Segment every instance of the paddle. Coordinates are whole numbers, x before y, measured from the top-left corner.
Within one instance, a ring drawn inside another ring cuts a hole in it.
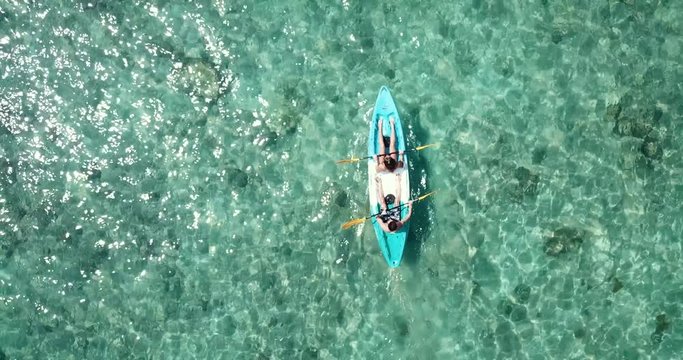
[[[342,225],[342,229],[347,229],[359,224],[363,223],[367,220],[380,214],[382,213],[377,213],[366,217],[354,219],[343,224]],[[417,198],[406,203],[399,205],[399,208],[410,203],[417,202],[422,200],[430,196],[436,192],[437,191],[432,191]]]
[[[365,156],[367,157],[359,158],[355,158],[340,160],[336,161],[337,164],[341,164],[352,163],[367,159],[373,158],[375,156]],[[415,151],[419,151],[429,147],[436,146],[439,144],[437,143],[433,143],[435,144],[429,144],[420,146],[410,149],[404,151],[404,152]],[[381,155],[377,154],[380,156],[385,156],[399,153],[401,151],[394,151],[396,152],[392,152]]]

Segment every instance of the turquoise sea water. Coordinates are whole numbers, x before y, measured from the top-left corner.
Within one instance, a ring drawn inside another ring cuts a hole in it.
[[[676,359],[683,351],[681,245],[683,230],[682,94],[683,1],[669,0],[393,1],[206,1],[0,0],[0,359]],[[382,259],[370,225],[342,232],[341,223],[367,214],[366,166],[335,164],[335,160],[364,155],[368,118],[380,85],[391,87],[411,146],[439,142],[440,148],[422,150],[411,165],[413,196],[438,188],[437,195],[416,207],[403,265],[391,272]]]

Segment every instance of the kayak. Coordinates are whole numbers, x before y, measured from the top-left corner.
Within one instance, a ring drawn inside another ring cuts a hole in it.
[[[383,120],[382,133],[384,137],[389,137],[391,133],[390,117],[394,117],[396,134],[396,151],[406,150],[406,143],[400,118],[395,104],[389,90],[386,86],[382,86],[378,94],[370,124],[368,144],[368,156],[373,156],[380,153],[378,143],[378,121],[381,116]],[[394,268],[399,266],[402,258],[409,229],[409,222],[405,224],[395,233],[385,233],[380,226],[377,219],[373,217],[371,221],[383,256],[389,266]],[[410,193],[408,163],[408,157],[405,153],[401,159],[405,162],[403,170],[398,177],[394,174],[385,174],[380,177],[385,196],[391,194],[396,196],[399,183],[401,191],[400,197],[402,205],[410,198]],[[381,206],[377,199],[376,168],[376,161],[371,157],[368,161],[368,179],[370,214],[379,213]],[[408,215],[408,206],[402,206],[401,211],[402,218]],[[387,143],[385,153],[390,151]]]

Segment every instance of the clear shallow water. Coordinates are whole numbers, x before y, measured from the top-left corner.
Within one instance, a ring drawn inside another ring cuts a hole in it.
[[[680,302],[683,292],[680,272],[683,186],[680,95],[682,88],[680,1],[542,1],[526,2],[474,1],[448,5],[422,2],[370,5],[357,2],[221,2],[58,1],[48,5],[0,0],[0,358],[311,358],[492,359],[674,358],[683,348]],[[441,143],[441,148],[424,150],[412,164],[413,194],[440,189],[433,201],[418,205],[403,266],[391,272],[383,262],[370,226],[339,231],[342,222],[367,214],[364,166],[337,166],[333,160],[364,154],[367,118],[380,85],[391,87],[412,144]]]

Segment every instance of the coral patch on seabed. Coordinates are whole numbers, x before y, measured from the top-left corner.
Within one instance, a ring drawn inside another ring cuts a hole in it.
[[[181,76],[181,80],[193,94],[195,93],[208,99],[214,99],[218,94],[219,90],[217,73],[213,68],[201,62],[197,62],[183,67],[183,72]]]
[[[616,277],[612,277],[612,292],[615,293],[616,293],[621,290],[624,286],[622,282]]]
[[[227,173],[228,181],[232,186],[239,188],[243,188],[247,186],[249,182],[249,175],[241,169],[231,167],[227,169]]]
[[[641,153],[647,158],[651,160],[662,160],[663,151],[661,146],[659,142],[655,139],[650,137],[646,137],[643,142],[641,146]]]
[[[545,147],[538,147],[533,150],[532,155],[532,163],[535,165],[541,164],[543,161],[547,156],[547,148]]]
[[[184,59],[185,63],[179,64],[173,71],[170,77],[171,84],[195,100],[201,99],[208,104],[213,104],[224,95],[232,90],[236,78],[228,68],[221,71],[218,67],[205,60],[193,59]]]
[[[529,300],[531,293],[531,287],[525,284],[520,284],[515,287],[515,288],[513,292],[513,295],[516,301],[521,304],[526,304]]]
[[[585,232],[578,229],[566,227],[561,227],[554,231],[551,236],[547,238],[544,244],[544,251],[546,255],[553,256],[557,256],[578,249],[584,240]]]
[[[520,202],[526,199],[533,199],[538,193],[538,186],[540,179],[539,175],[534,173],[525,167],[519,167],[515,169],[514,177],[516,180],[516,185],[510,190],[513,200]]]
[[[663,111],[658,107],[654,105],[654,101],[650,99],[642,99],[634,100],[633,96],[626,94],[618,102],[608,105],[605,111],[604,117],[605,121],[614,122],[613,133],[621,137],[626,137],[642,139],[642,143],[639,147],[639,152],[646,158],[641,162],[648,165],[654,162],[662,160],[664,151],[662,147],[660,136],[660,132],[658,128],[660,120],[663,115]],[[629,164],[625,168],[632,168]]]
[[[654,345],[658,345],[663,341],[664,332],[669,331],[671,327],[671,324],[666,314],[659,314],[656,318],[656,327],[655,331],[651,335],[651,339]]]

